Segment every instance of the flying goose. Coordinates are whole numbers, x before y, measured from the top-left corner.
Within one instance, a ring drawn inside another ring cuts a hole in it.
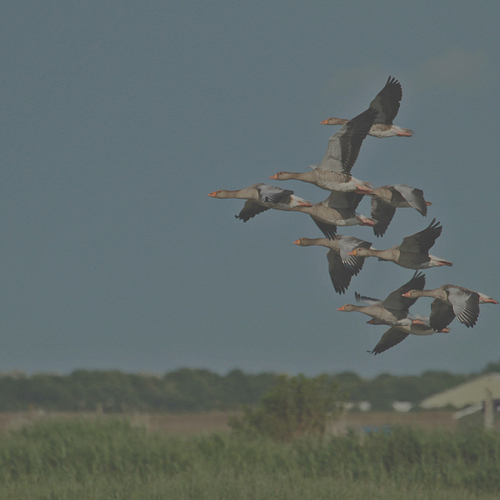
[[[355,293],[356,300],[362,302],[366,302],[368,305],[361,305],[347,304],[339,308],[338,311],[350,312],[354,311],[369,315],[373,318],[369,324],[385,324],[390,326],[405,325],[409,314],[409,308],[415,303],[417,299],[409,298],[402,295],[411,289],[422,290],[425,285],[425,275],[417,271],[409,281],[391,293],[383,300],[376,299],[360,295]]]
[[[335,291],[340,294],[345,293],[351,281],[351,278],[360,272],[364,263],[364,258],[347,255],[354,247],[370,247],[372,243],[351,236],[337,235],[332,239],[324,238],[316,238],[312,239],[306,238],[301,238],[293,242],[294,244],[305,247],[310,246],[322,246],[328,248],[327,257],[329,268],[329,274]]]
[[[323,189],[331,191],[355,192],[362,194],[372,194],[371,184],[352,177],[350,172],[358,156],[362,143],[374,121],[377,111],[370,108],[359,115],[345,123],[339,131],[330,137],[326,153],[320,164],[311,166],[311,170],[303,173],[281,171],[269,178],[275,180],[288,180],[292,179],[311,183]]]
[[[347,193],[332,191],[327,199],[311,206],[303,205],[292,208],[292,211],[299,211],[310,215],[313,220],[327,238],[332,239],[335,235],[337,230],[337,226],[348,226],[357,225],[374,226],[376,222],[372,219],[357,213],[356,209],[363,196],[363,195],[351,192]]]
[[[375,236],[381,236],[386,232],[387,228],[393,217],[397,208],[411,207],[415,209],[423,216],[427,216],[427,206],[431,205],[431,202],[426,201],[422,190],[402,184],[380,186],[373,189],[373,196],[371,202],[371,217],[378,222],[373,228]]]
[[[435,241],[441,233],[442,229],[439,222],[434,219],[427,228],[410,236],[404,238],[402,243],[384,250],[360,248],[353,250],[350,254],[362,257],[377,257],[381,260],[390,261],[402,267],[413,269],[425,269],[437,266],[452,266],[452,263],[441,258],[429,254],[428,251],[434,245]]]
[[[372,351],[368,351],[374,355],[379,354],[396,345],[405,339],[411,334],[416,335],[431,335],[437,332],[429,326],[429,318],[420,316],[420,319],[411,320],[407,323],[402,321],[398,326],[393,326],[383,334],[380,340]],[[449,333],[450,331],[447,327],[440,330],[441,333]]]
[[[412,137],[413,131],[394,125],[393,121],[399,111],[400,103],[402,96],[402,90],[400,82],[393,77],[389,76],[385,86],[377,95],[370,104],[370,108],[376,109],[378,113],[374,123],[367,134],[378,138],[393,137],[391,136]],[[346,123],[346,119],[332,117],[321,122],[321,124],[330,125],[342,125]]]
[[[373,350],[368,352],[374,354],[378,354],[390,348],[404,340],[409,334],[418,335],[430,335],[436,332],[430,327],[429,318],[424,316],[409,314],[409,308],[417,300],[416,298],[409,302],[400,302],[398,296],[401,292],[401,297],[407,299],[406,291],[409,291],[415,284],[415,289],[421,290],[425,285],[425,277],[422,273],[416,272],[411,280],[393,292],[383,301],[378,299],[368,297],[355,293],[356,301],[365,303],[365,306],[359,306],[348,304],[337,309],[341,311],[355,311],[363,313],[373,317],[367,323],[373,325],[378,325],[385,324],[392,327],[385,332],[378,343]],[[449,333],[449,329],[443,327],[442,332]]]
[[[473,327],[476,323],[480,312],[479,305],[481,301],[479,293],[475,292],[464,287],[449,284],[445,284],[435,289],[427,290],[410,290],[402,295],[405,297],[415,298],[424,297],[430,297],[435,299],[431,305],[430,325],[434,330],[438,331],[449,325],[455,317],[467,327]],[[498,303],[493,299],[489,298],[489,303]]]
[[[247,200],[242,210],[235,217],[245,222],[256,215],[269,209],[273,209],[289,211],[297,207],[312,207],[311,203],[293,194],[294,191],[284,189],[262,183],[258,183],[239,190],[219,190],[208,194],[208,196],[221,199],[234,198]]]

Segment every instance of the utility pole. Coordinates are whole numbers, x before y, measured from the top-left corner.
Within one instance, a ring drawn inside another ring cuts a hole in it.
[[[488,387],[485,390],[486,395],[484,405],[484,425],[485,429],[494,429],[494,408],[493,401],[492,392]]]

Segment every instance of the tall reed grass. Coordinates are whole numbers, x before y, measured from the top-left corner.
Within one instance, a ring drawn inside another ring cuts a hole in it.
[[[341,498],[400,499],[441,499],[468,500],[497,498],[500,491],[500,433],[475,430],[459,433],[417,430],[413,428],[394,428],[390,433],[355,434],[339,437],[297,439],[288,443],[278,443],[262,438],[251,438],[228,434],[211,434],[187,437],[147,433],[145,429],[131,426],[127,420],[96,420],[77,419],[62,421],[45,421],[0,435],[0,499],[58,499],[75,498],[180,499],[281,498],[289,500],[298,499]]]

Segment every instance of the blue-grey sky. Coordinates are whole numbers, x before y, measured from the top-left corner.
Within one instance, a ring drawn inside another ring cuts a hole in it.
[[[0,220],[1,230],[0,370],[49,371],[64,373],[80,368],[162,373],[182,366],[225,372],[231,369],[313,374],[351,370],[368,377],[384,372],[407,374],[432,369],[471,373],[500,358],[500,306],[483,305],[477,326],[470,330],[455,321],[449,334],[410,338],[379,356],[367,355],[387,328],[366,325],[366,315],[338,312],[337,307],[354,300],[354,292],[382,298],[408,280],[414,272],[371,258],[344,296],[334,293],[327,271],[326,248],[299,248],[291,243],[298,238],[322,236],[307,215],[269,211],[244,224],[234,218],[244,202],[208,198],[207,193],[221,188],[238,189],[260,181],[289,188],[313,202],[324,200],[328,193],[306,183],[269,181],[268,177],[280,170],[304,171],[322,159],[333,128],[319,123],[330,116],[352,117],[364,110],[391,74],[403,83],[403,100],[395,123],[415,131],[414,138],[366,139],[352,174],[375,185],[403,183],[421,188],[432,203],[427,219],[410,209],[399,210],[383,239],[375,238],[370,227],[353,227],[338,232],[369,240],[378,248],[386,248],[424,227],[436,216],[444,228],[431,253],[452,261],[454,266],[426,271],[428,288],[451,282],[500,298],[498,262],[500,68],[499,3],[452,1],[409,3],[390,1],[290,1],[242,2],[12,2],[1,7],[1,74]],[[420,299],[411,311],[428,313],[431,299]],[[369,216],[370,199],[363,199],[358,211]]]

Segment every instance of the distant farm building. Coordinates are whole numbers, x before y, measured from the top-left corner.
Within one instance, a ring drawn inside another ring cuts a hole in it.
[[[468,406],[482,404],[487,396],[487,390],[491,391],[491,395],[493,399],[500,399],[500,373],[492,373],[477,378],[473,380],[460,385],[456,387],[437,394],[425,399],[420,403],[420,407],[424,409],[433,409],[444,408],[450,406],[460,409]]]
[[[499,427],[499,418],[494,416],[500,411],[500,373],[492,373],[477,378],[452,389],[445,391],[425,399],[420,403],[420,407],[424,409],[434,409],[443,408],[451,406],[461,410],[452,415],[454,419],[459,421],[460,426],[469,425],[483,425],[488,428]],[[498,422],[495,426],[495,420]]]
[[[413,404],[411,402],[401,401],[394,401],[392,404],[393,409],[398,412],[408,412],[413,408]]]

